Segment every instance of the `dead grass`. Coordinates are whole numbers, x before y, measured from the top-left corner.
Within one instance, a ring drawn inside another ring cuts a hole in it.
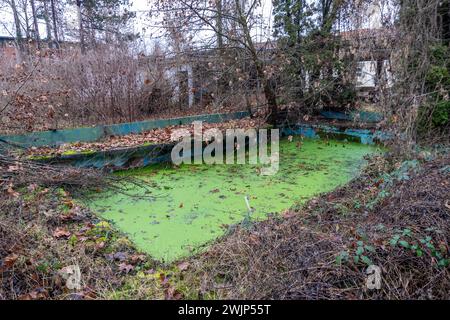
[[[448,299],[450,290],[449,258],[450,214],[450,157],[446,155],[424,164],[419,168],[411,164],[416,162],[399,162],[382,158],[372,159],[364,175],[350,184],[334,192],[312,200],[301,208],[286,212],[282,218],[254,224],[250,230],[241,228],[215,245],[205,254],[192,260],[191,274],[202,282],[198,292],[199,299],[205,294],[212,294],[225,299]],[[366,268],[370,263],[382,268],[382,290],[366,290]],[[404,169],[405,163],[410,165],[409,170]]]
[[[148,263],[150,268],[153,264],[145,255],[140,254],[126,238],[105,222],[92,215],[90,211],[75,202],[68,190],[75,192],[92,190],[96,188],[105,188],[118,181],[96,171],[62,167],[50,167],[28,162],[16,161],[2,156],[0,165],[0,299],[95,299],[103,292],[110,291],[123,285],[123,274],[131,273]],[[80,289],[71,290],[67,287],[66,268],[77,264],[81,272]]]

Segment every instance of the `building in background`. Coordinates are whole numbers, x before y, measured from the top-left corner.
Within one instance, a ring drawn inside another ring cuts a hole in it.
[[[15,62],[17,58],[17,48],[15,43],[15,39],[14,37],[4,36],[0,36],[0,59],[2,59],[2,61],[11,61],[11,63]]]

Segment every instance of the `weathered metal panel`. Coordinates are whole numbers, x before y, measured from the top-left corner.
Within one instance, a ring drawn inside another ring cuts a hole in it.
[[[334,138],[351,140],[355,140],[363,144],[373,144],[377,142],[383,142],[388,140],[392,137],[387,133],[379,130],[357,129],[350,128],[344,129],[332,126],[322,125],[312,125],[301,124],[281,129],[281,134],[285,136],[290,135],[302,135],[308,138],[317,139],[322,138]]]
[[[374,112],[360,111],[356,111],[348,113],[329,111],[321,111],[321,115],[328,119],[337,120],[356,121],[366,123],[377,123],[383,120],[383,115],[379,113]]]
[[[202,121],[211,123],[215,123],[235,119],[240,119],[250,116],[247,111],[224,114],[209,114],[167,119],[108,125],[51,131],[33,132],[28,134],[18,135],[0,136],[0,145],[5,142],[25,148],[47,146],[57,146],[62,144],[80,142],[94,142],[111,135],[122,136],[130,134],[135,134],[158,128],[162,128],[173,125],[180,125],[189,124],[195,121]]]

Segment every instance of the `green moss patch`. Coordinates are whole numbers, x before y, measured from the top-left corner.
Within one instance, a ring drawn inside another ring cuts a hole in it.
[[[296,204],[300,204],[321,193],[328,192],[346,183],[357,175],[366,155],[378,151],[376,147],[349,142],[310,140],[301,141],[299,137],[290,142],[284,139],[280,143],[280,170],[275,176],[262,176],[258,174],[259,166],[247,165],[184,165],[176,168],[156,166],[126,172],[125,174],[139,177],[146,186],[150,186],[150,194],[146,188],[130,184],[127,195],[109,192],[87,204],[96,212],[106,219],[110,220],[121,230],[127,233],[132,241],[141,249],[160,261],[169,262],[191,255],[209,243],[226,234],[230,226],[243,223],[248,224],[278,214]],[[248,197],[253,213],[249,214],[244,197]]]

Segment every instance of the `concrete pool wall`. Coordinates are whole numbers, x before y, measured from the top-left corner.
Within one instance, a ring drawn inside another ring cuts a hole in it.
[[[108,126],[101,126],[93,128],[83,128],[49,132],[37,132],[26,135],[10,136],[0,136],[0,141],[7,141],[13,145],[19,145],[23,147],[55,146],[64,143],[98,141],[112,134],[117,135],[124,135],[132,133],[140,133],[155,128],[159,128],[179,124],[189,124],[195,121],[203,121],[213,123],[235,119],[241,119],[250,115],[246,112],[237,112],[239,113],[206,115],[193,116],[189,117],[121,124]],[[36,157],[31,159],[37,161],[56,164],[66,164],[84,168],[110,168],[116,170],[140,167],[158,163],[170,162],[170,153],[175,143],[163,143],[115,149],[103,151],[85,152],[45,157]],[[384,142],[390,138],[389,134],[379,130],[345,128],[331,125],[309,124],[297,124],[280,128],[280,136],[298,135],[313,139],[332,139],[357,142],[364,144],[375,144]],[[331,119],[346,119],[345,114],[335,113],[326,113],[327,117]],[[370,117],[366,115],[366,119],[376,119],[375,115]]]
[[[42,161],[50,163],[67,164],[85,168],[109,168],[117,170],[140,167],[144,167],[148,165],[159,163],[169,162],[172,149],[174,145],[172,142],[165,144],[158,144],[119,149],[86,153],[62,155],[56,157],[40,159]],[[333,139],[337,140],[357,142],[362,144],[371,145],[383,142],[389,139],[389,135],[381,131],[375,131],[364,129],[346,129],[325,125],[312,125],[301,124],[293,126],[280,128],[280,136],[301,136],[312,139]]]
[[[281,139],[280,148],[280,170],[276,175],[268,177],[258,175],[259,165],[185,165],[174,167],[170,165],[170,157],[173,144],[158,144],[96,152],[73,154],[35,160],[58,164],[63,163],[81,167],[124,169],[137,168],[117,173],[137,177],[150,189],[130,184],[126,194],[104,192],[86,205],[103,218],[109,221],[126,234],[142,250],[157,260],[168,263],[195,253],[225,234],[231,226],[265,219],[278,214],[296,204],[300,204],[321,193],[328,192],[346,183],[359,174],[365,156],[380,151],[376,144],[389,139],[389,135],[376,130],[345,128],[329,125],[298,124],[280,128]],[[115,132],[122,135],[147,131],[158,125],[165,126],[202,121],[216,122],[247,117],[246,112],[227,115],[214,115],[190,117],[143,123],[126,124],[95,128],[70,129],[63,134],[49,132],[18,136],[0,137],[3,140],[26,147],[46,145],[84,141],[97,141]]]
[[[195,121],[202,121],[210,123],[217,123],[236,119],[240,119],[250,116],[249,112],[244,111],[240,112],[219,114],[208,114],[166,119],[153,120],[137,122],[108,125],[103,125],[92,127],[84,127],[71,129],[35,132],[18,135],[0,135],[0,147],[2,140],[5,148],[9,145],[25,148],[47,146],[54,147],[62,144],[80,142],[93,142],[101,140],[111,135],[120,136],[131,134],[136,134],[151,130],[170,126],[190,124]]]

